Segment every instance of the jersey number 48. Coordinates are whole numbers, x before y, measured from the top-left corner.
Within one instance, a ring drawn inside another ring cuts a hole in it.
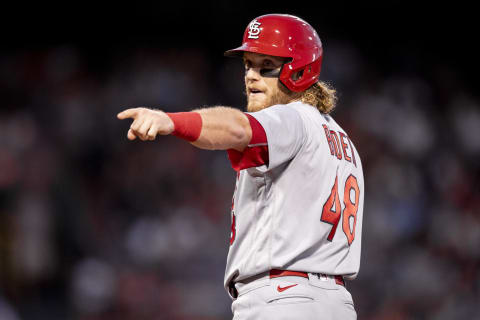
[[[344,190],[344,196],[343,203],[344,203],[342,228],[346,236],[349,246],[354,241],[355,235],[356,218],[358,209],[360,192],[356,177],[351,174],[346,180]],[[332,188],[330,196],[324,204],[321,217],[321,221],[332,224],[332,228],[327,238],[330,241],[332,241],[337,229],[338,223],[342,215],[342,208],[339,197],[338,190],[338,176],[336,176],[334,185]],[[354,191],[354,203],[351,199],[351,192]],[[353,226],[351,229],[350,222],[353,218]]]

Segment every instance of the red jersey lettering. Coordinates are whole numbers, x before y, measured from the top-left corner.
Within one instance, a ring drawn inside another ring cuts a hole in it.
[[[340,144],[339,139],[337,134],[334,130],[330,130],[330,135],[335,139],[331,139],[335,142],[335,150],[336,156],[340,161],[342,158],[342,156],[340,148]]]
[[[339,160],[345,159],[346,161],[351,162],[356,166],[355,156],[351,141],[347,135],[343,132],[339,131],[337,132],[329,129],[327,125],[323,124],[323,125],[328,146],[329,146],[331,155],[336,157]]]
[[[332,139],[331,137],[329,128],[324,124],[321,126],[323,126],[327,140],[328,143],[330,148],[331,155],[333,155],[335,154],[335,150]]]
[[[340,141],[341,143],[344,156],[344,157],[347,161],[351,162],[351,158],[347,155],[347,151],[346,150],[348,147],[344,140],[346,137],[348,141],[348,139],[344,133],[343,132],[339,132],[340,136]]]

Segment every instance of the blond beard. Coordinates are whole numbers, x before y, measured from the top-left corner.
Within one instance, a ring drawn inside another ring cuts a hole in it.
[[[274,105],[285,104],[289,103],[299,98],[300,94],[289,90],[283,85],[279,82],[278,85],[278,90],[271,96],[269,98],[266,102],[260,105],[256,104],[252,104],[247,95],[247,112],[256,112]]]

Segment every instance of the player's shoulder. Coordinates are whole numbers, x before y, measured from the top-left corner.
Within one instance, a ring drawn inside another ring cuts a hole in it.
[[[279,104],[271,106],[256,112],[248,113],[258,119],[266,118],[267,119],[286,121],[288,119],[292,121],[296,120],[301,121],[300,111],[292,103],[287,104]]]
[[[338,126],[334,119],[328,114],[321,113],[318,109],[313,106],[304,103],[299,101],[295,101],[284,106],[289,107],[300,115],[305,122],[311,122],[317,124],[331,124],[335,126]]]
[[[314,107],[310,105],[304,103],[300,101],[292,101],[284,106],[292,109],[295,110],[300,113],[312,114],[316,114],[319,113],[317,109]]]
[[[305,104],[299,101],[295,101],[287,104],[279,104],[263,109],[257,113],[278,114],[303,115],[311,117],[319,116],[320,112],[312,106]]]
[[[303,103],[294,102],[290,102],[292,103],[284,104],[276,104],[261,110],[256,113],[284,113],[293,112],[297,113],[299,112],[298,108],[298,104],[302,104]]]
[[[291,122],[293,121],[301,123],[308,126],[316,126],[330,123],[336,127],[338,126],[331,116],[320,112],[314,107],[299,101],[295,101],[290,103],[274,105],[257,112],[250,113],[258,119],[266,117],[270,119],[276,119]]]

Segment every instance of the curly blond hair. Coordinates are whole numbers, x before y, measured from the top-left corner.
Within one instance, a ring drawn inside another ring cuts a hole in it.
[[[304,103],[311,105],[318,109],[321,113],[328,114],[333,111],[336,106],[337,99],[336,90],[328,84],[318,80],[315,84],[305,91],[301,93],[303,94],[298,99]]]

